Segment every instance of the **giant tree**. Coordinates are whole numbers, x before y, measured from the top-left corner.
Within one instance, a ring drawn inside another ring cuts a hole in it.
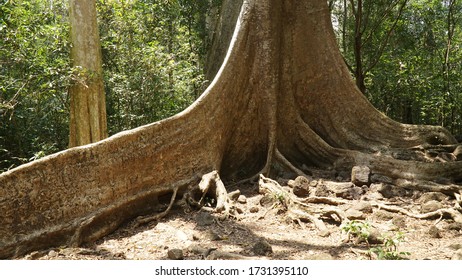
[[[413,147],[443,144],[445,148],[455,148],[456,141],[445,129],[438,127],[405,125],[395,122],[373,108],[356,86],[338,50],[326,1],[312,0],[247,0],[243,3],[226,58],[216,77],[199,99],[183,112],[164,120],[115,135],[97,143],[67,150],[20,167],[0,175],[0,256],[7,257],[44,247],[62,244],[77,244],[96,239],[112,231],[124,221],[153,210],[160,196],[172,194],[172,200],[178,196],[191,194],[197,185],[216,191],[218,198],[223,197],[224,187],[228,182],[250,178],[261,173],[268,174],[275,162],[302,175],[304,166],[339,169],[349,169],[354,165],[368,165],[372,172],[410,183],[429,181],[444,177],[456,182],[462,179],[462,162],[430,163],[396,159],[392,156]],[[460,190],[459,186],[450,184],[443,187],[450,192]]]
[[[70,34],[71,42],[72,46],[71,51],[71,56],[72,64],[75,70],[75,81],[69,90],[71,99],[70,104],[70,141],[69,146],[72,147],[96,142],[107,137],[106,107],[102,73],[102,59],[99,32],[97,22],[95,0],[72,0],[69,2]]]

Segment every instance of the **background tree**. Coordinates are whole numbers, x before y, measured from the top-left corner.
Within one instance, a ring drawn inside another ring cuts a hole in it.
[[[366,0],[339,1],[336,6],[333,0],[330,5],[331,9],[335,11],[338,22],[337,32],[339,33],[340,44],[343,48],[347,65],[354,74],[357,86],[364,93],[366,93],[366,86],[365,82],[370,72],[377,64],[380,60],[383,53],[388,46],[389,40],[397,25],[409,0],[380,0],[376,1]]]
[[[99,31],[97,21],[95,0],[70,0],[69,7],[71,52],[71,58],[73,67],[75,71],[75,81],[71,86],[69,90],[70,94],[70,135],[69,146],[73,147],[87,144],[99,141],[107,137],[106,102],[103,80],[102,67],[102,61]]]
[[[66,148],[68,144],[69,134],[69,102],[67,93],[71,78],[71,70],[69,58],[68,28],[69,30],[68,10],[63,1],[54,1],[52,6],[49,1],[37,0],[29,1],[0,1],[0,172]]]
[[[443,125],[456,134],[462,134],[460,115],[461,105],[460,87],[461,59],[461,38],[460,18],[462,14],[461,3],[457,1],[431,1],[411,0],[403,7],[404,1],[363,1],[363,15],[366,10],[375,11],[368,17],[363,16],[363,21],[370,22],[360,30],[361,38],[367,38],[361,51],[361,63],[369,70],[365,76],[364,85],[367,89],[367,96],[378,109],[395,119],[406,123]],[[332,14],[340,47],[351,72],[355,75],[355,35],[357,31],[355,24],[355,17],[351,16],[350,2],[337,0],[332,7]],[[399,5],[392,9],[386,9],[391,2]],[[449,52],[449,66],[446,64]],[[401,10],[401,17],[396,16]],[[389,42],[385,46],[382,42]],[[380,53],[380,60],[376,59]],[[387,41],[381,40],[387,37]]]
[[[193,199],[198,193],[214,192],[220,205],[225,206],[226,190],[223,184],[249,179],[262,173],[269,174],[277,165],[302,175],[307,166],[334,170],[338,172],[349,170],[355,165],[367,165],[373,173],[396,180],[397,185],[459,193],[462,176],[462,161],[439,162],[403,160],[401,156],[426,147],[454,152],[458,149],[455,138],[442,127],[406,125],[391,120],[373,107],[355,85],[338,49],[326,1],[310,0],[273,1],[269,0],[250,0],[244,2],[226,58],[216,77],[202,95],[186,110],[167,119],[117,134],[98,143],[67,150],[0,174],[0,210],[0,257],[6,257],[45,247],[66,244],[74,245],[99,238],[110,232],[127,220],[153,211],[159,198],[167,194],[172,203],[179,194]],[[441,176],[451,181],[444,185],[435,183]]]

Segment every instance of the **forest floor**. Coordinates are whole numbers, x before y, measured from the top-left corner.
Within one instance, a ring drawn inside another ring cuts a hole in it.
[[[163,260],[170,259],[266,259],[289,260],[362,260],[401,257],[406,259],[425,260],[445,260],[462,258],[462,224],[442,216],[431,219],[422,219],[372,206],[377,204],[397,207],[416,214],[432,211],[432,207],[444,207],[453,205],[454,198],[438,193],[427,193],[401,189],[396,195],[390,194],[393,186],[382,183],[375,183],[367,187],[362,187],[363,191],[355,197],[338,198],[339,193],[329,195],[348,203],[334,207],[347,213],[348,219],[341,220],[334,215],[323,217],[324,231],[307,219],[293,219],[284,203],[278,203],[278,197],[260,193],[258,182],[234,186],[230,191],[235,191],[236,196],[230,202],[235,214],[229,217],[209,211],[191,209],[178,202],[174,204],[168,215],[160,220],[139,226],[135,221],[125,224],[113,233],[100,240],[75,248],[56,248],[27,255],[23,259],[38,259],[47,260],[54,259],[79,260],[97,259]],[[319,174],[315,174],[303,182],[311,188],[309,197],[325,189],[329,184],[344,186],[348,181]],[[280,185],[290,193],[293,182],[286,179],[279,179]],[[367,242],[360,238],[360,234],[370,234]],[[317,203],[313,206],[324,207],[323,203]],[[169,202],[166,198],[165,210]]]

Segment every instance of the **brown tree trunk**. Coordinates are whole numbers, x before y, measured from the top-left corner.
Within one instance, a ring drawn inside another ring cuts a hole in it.
[[[71,56],[72,64],[75,70],[75,80],[73,85],[69,88],[70,98],[70,135],[69,146],[73,147],[87,144],[99,141],[107,137],[106,107],[102,71],[102,59],[99,34],[96,15],[96,8],[94,0],[71,0],[69,4],[69,9],[71,30],[70,35],[72,47],[71,52]]]
[[[430,180],[441,176],[459,181],[462,177],[461,162],[432,164],[397,160],[386,155],[386,150],[407,148],[426,143],[455,144],[454,138],[443,128],[405,125],[394,122],[372,107],[355,85],[338,50],[332,28],[327,2],[315,0],[291,0],[285,1],[249,0],[244,2],[232,41],[223,65],[211,85],[195,103],[178,115],[152,124],[118,134],[100,142],[55,154],[0,175],[0,257],[9,257],[41,248],[66,244],[78,244],[99,238],[115,229],[124,221],[153,210],[156,205],[157,197],[177,191],[179,196],[198,184],[203,174],[216,170],[226,182],[247,178],[260,173],[268,173],[273,162],[280,162],[299,169],[303,164],[320,167],[349,168],[356,164],[367,165],[375,173],[397,178]]]

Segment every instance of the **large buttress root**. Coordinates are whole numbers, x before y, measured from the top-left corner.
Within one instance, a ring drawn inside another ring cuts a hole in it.
[[[455,144],[454,138],[442,128],[405,125],[394,122],[373,108],[355,86],[337,48],[326,1],[312,0],[246,0],[243,4],[232,41],[223,65],[210,86],[198,100],[183,112],[168,119],[116,135],[98,143],[68,150],[23,166],[0,175],[0,259],[48,247],[87,242],[104,236],[126,221],[155,211],[157,197],[172,194],[172,202],[176,196],[186,194],[198,185],[204,191],[211,186],[220,200],[218,210],[226,209],[225,182],[234,182],[257,175],[261,172],[269,174],[273,163],[278,162],[298,174],[303,174],[305,166],[346,169],[358,164],[370,166],[372,172],[398,179],[431,181],[443,177],[456,183],[462,179],[462,161],[432,163],[398,159],[386,151],[414,148],[424,145]],[[322,226],[317,217],[312,215],[305,217]]]

